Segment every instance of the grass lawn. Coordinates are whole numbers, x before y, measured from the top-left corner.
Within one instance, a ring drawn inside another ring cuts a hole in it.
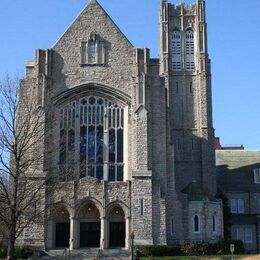
[[[227,256],[178,256],[160,257],[142,257],[139,259],[143,260],[147,260],[149,259],[156,260],[231,260],[231,256],[229,255],[225,255]],[[256,256],[250,255],[235,255],[234,258],[234,260],[238,259],[243,260],[260,260],[260,255],[254,255]]]

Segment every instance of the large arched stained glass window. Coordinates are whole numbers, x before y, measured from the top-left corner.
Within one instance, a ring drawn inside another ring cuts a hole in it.
[[[194,70],[195,68],[194,50],[194,32],[191,30],[187,30],[185,36],[185,50],[186,68],[188,70]]]
[[[90,176],[101,180],[105,177],[110,181],[123,181],[124,153],[123,155],[124,117],[124,109],[119,105],[107,99],[96,96],[87,96],[73,102],[66,108],[61,110],[61,125],[63,125],[60,130],[60,162],[62,166],[61,169],[66,168],[67,172],[70,167],[71,162],[69,159],[70,150],[73,155],[74,173],[74,176],[78,168],[80,179],[86,176]],[[71,130],[69,124],[62,123],[68,121],[63,119],[65,118],[69,119],[71,105],[73,109],[72,115],[74,128]],[[75,158],[79,160],[79,162],[75,164]],[[103,175],[107,172],[107,176]]]

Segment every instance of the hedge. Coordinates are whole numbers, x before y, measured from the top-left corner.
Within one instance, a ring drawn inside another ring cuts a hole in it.
[[[235,245],[235,254],[241,254],[245,253],[244,247],[242,242],[237,240],[223,240],[223,241],[213,244],[200,242],[194,243],[175,244],[171,245],[155,245],[137,246],[137,256],[184,256],[207,255],[217,255],[230,254],[230,243]]]
[[[34,251],[32,249],[23,247],[21,248],[15,248],[15,258],[27,259],[28,258],[33,255]],[[7,254],[7,250],[2,248],[0,248],[0,258],[6,258]]]

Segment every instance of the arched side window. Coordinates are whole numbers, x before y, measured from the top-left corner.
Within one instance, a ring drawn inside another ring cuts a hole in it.
[[[185,36],[185,53],[186,69],[189,70],[194,70],[195,68],[194,48],[194,32],[191,30],[187,30]]]
[[[171,223],[170,221],[171,227],[170,225],[171,229],[171,234],[173,237],[174,233],[174,230],[175,232],[174,227],[174,217],[171,217],[170,219]]]
[[[193,218],[193,229],[194,233],[200,233],[200,220],[198,215],[195,215]]]
[[[212,218],[212,231],[213,233],[217,233],[217,223],[216,214],[214,214]]]
[[[80,63],[82,66],[89,65],[91,66],[96,65],[104,65],[105,63],[106,51],[105,47],[105,43],[101,37],[95,33],[92,32],[90,35],[88,40],[84,41],[81,42],[80,53],[81,59]]]
[[[124,131],[124,108],[117,104],[107,99],[96,96],[87,96],[73,102],[60,110],[61,115],[60,142],[60,174],[63,180],[74,179],[78,168],[81,179],[86,176],[90,176],[102,180],[104,177],[104,173],[107,172],[109,181],[123,181],[124,156],[123,151],[124,139],[123,141]],[[67,169],[72,168],[69,175]],[[76,157],[80,162],[74,161]],[[73,163],[70,159],[73,158]]]
[[[173,32],[171,35],[171,46],[172,64],[172,70],[176,71],[180,71],[181,69],[182,60],[181,49],[181,34],[178,30],[174,31]]]

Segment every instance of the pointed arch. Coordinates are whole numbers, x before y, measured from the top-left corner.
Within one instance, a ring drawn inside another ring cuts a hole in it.
[[[106,208],[106,215],[109,214],[110,210],[113,209],[113,208],[118,206],[121,207],[124,213],[125,218],[129,217],[130,215],[129,207],[123,202],[119,200],[115,200],[117,201],[114,201],[108,204]]]
[[[194,215],[193,220],[193,232],[196,233],[200,233],[200,217],[198,215]]]
[[[181,70],[182,58],[181,51],[182,53],[181,46],[181,34],[179,30],[174,30],[171,35],[171,53],[172,59],[171,57],[172,63],[172,69],[173,71],[177,71]]]
[[[186,70],[188,70],[193,71],[195,68],[194,44],[194,33],[192,29],[188,29],[185,33],[185,56]]]
[[[102,203],[98,200],[94,198],[90,197],[85,197],[87,198],[84,198],[79,201],[78,202],[75,208],[75,217],[78,218],[79,216],[79,214],[82,208],[84,208],[88,203],[92,204],[98,209],[100,217],[103,216],[103,208]]]

